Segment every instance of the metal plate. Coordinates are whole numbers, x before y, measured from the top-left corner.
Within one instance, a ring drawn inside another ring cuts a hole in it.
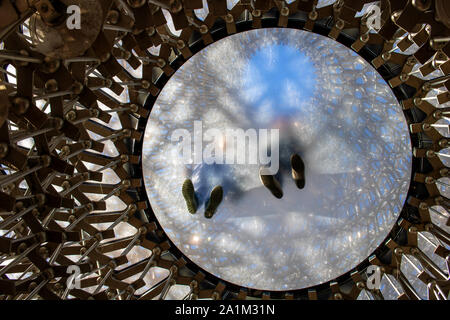
[[[239,33],[215,42],[192,57],[175,73],[162,90],[152,110],[145,134],[143,149],[143,174],[147,193],[153,210],[164,230],[177,247],[190,259],[204,269],[222,279],[242,286],[265,290],[287,290],[304,288],[331,280],[354,268],[378,247],[394,225],[404,204],[411,177],[411,146],[407,125],[395,96],[380,75],[357,54],[333,40],[300,30],[271,28]],[[261,185],[258,174],[259,165],[185,164],[181,156],[181,145],[170,140],[175,129],[192,130],[194,121],[202,121],[204,132],[212,127],[221,130],[228,128],[278,128],[280,133],[280,167],[279,176],[285,196],[279,200]],[[289,158],[295,151],[302,156],[306,166],[306,187],[302,190],[297,189],[290,175]],[[182,182],[191,177],[202,205],[194,216],[189,214],[181,193]],[[212,188],[219,184],[223,186],[226,195],[213,219],[204,218],[204,203]]]

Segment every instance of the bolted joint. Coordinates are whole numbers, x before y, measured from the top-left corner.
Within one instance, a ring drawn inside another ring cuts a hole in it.
[[[443,203],[444,200],[443,197],[439,196],[434,198],[435,204],[439,205]]]
[[[334,297],[335,300],[343,300],[343,297],[341,293],[335,293],[333,297]]]
[[[201,34],[205,34],[208,33],[209,29],[206,25],[201,25],[199,29],[199,30]]]
[[[17,248],[16,252],[18,253],[16,254],[20,254],[24,252],[28,247],[26,243],[24,242],[22,242]]]
[[[147,80],[142,80],[141,83],[142,88],[146,89],[150,88],[150,82]]]
[[[120,15],[119,11],[115,10],[110,10],[107,15],[106,19],[108,22],[109,23],[114,25],[118,23],[120,16]]]
[[[37,283],[33,281],[33,282],[30,283],[28,287],[28,292],[31,292],[37,287]]]
[[[424,202],[421,202],[419,205],[419,209],[423,210],[427,210],[428,208],[428,204]]]
[[[38,195],[37,193],[35,197],[38,205],[40,207],[41,207],[45,204],[46,200],[46,198],[45,194],[39,193]]]
[[[71,110],[67,112],[65,116],[65,119],[69,121],[73,121],[76,120],[77,116],[76,112],[73,110]]]
[[[341,19],[337,20],[337,21],[335,25],[337,29],[342,30],[344,29],[345,23],[342,19]]]
[[[314,21],[318,18],[318,14],[317,11],[314,10],[314,11],[309,12],[308,17],[310,20]]]
[[[423,100],[421,98],[417,97],[413,99],[413,104],[418,107],[422,104]]]
[[[90,116],[94,117],[98,117],[100,113],[100,111],[98,109],[92,108],[88,110],[90,111],[89,112]]]
[[[170,11],[175,14],[180,12],[183,8],[182,3],[180,0],[172,0],[170,3]]]
[[[101,232],[99,232],[94,235],[94,236],[96,240],[101,241],[103,240],[103,236]]]
[[[51,268],[47,268],[47,270],[46,268],[42,274],[44,278],[50,280],[54,279],[55,275],[54,270]]]
[[[428,184],[432,184],[436,182],[436,181],[433,177],[429,176],[428,175],[425,179],[425,183]]]
[[[116,264],[115,260],[110,260],[108,264],[108,267],[111,269],[115,269],[117,266],[117,262]]]
[[[62,147],[60,152],[59,155],[63,157],[64,157],[70,154],[70,147],[66,145]]]
[[[129,129],[123,129],[122,132],[125,138],[130,138],[131,136],[131,130]]]
[[[137,113],[139,110],[139,106],[136,104],[130,104],[129,107],[130,111],[134,113]]]
[[[115,296],[114,292],[110,291],[111,290],[106,290],[106,294],[108,299],[110,299],[110,300],[114,298]]]
[[[442,118],[442,111],[438,110],[434,112],[433,113],[433,117],[436,119],[438,119]]]
[[[384,61],[386,61],[390,60],[392,56],[390,52],[384,52],[381,56]]]
[[[448,140],[446,139],[440,139],[438,143],[440,147],[445,148],[448,146]]]
[[[369,34],[366,33],[366,34],[361,35],[360,37],[360,41],[364,43],[367,43],[368,42],[370,37]]]
[[[146,27],[146,31],[147,35],[151,37],[152,36],[156,33],[156,31],[155,27],[151,26],[147,28]]]
[[[177,48],[180,49],[180,50],[185,48],[186,46],[184,41],[180,39],[180,40],[177,41]]]
[[[400,78],[401,81],[404,82],[408,81],[410,77],[409,74],[403,73],[402,73],[399,78]]]
[[[189,285],[192,291],[194,291],[197,287],[198,289],[198,282],[196,280],[192,280]]]
[[[124,179],[121,183],[122,185],[126,187],[130,187],[131,185],[131,181],[127,179],[125,181]]]
[[[161,253],[161,249],[159,247],[155,247],[152,249],[152,253],[157,256],[159,256]]]
[[[43,62],[41,66],[41,70],[45,73],[49,74],[51,73],[55,73],[59,68],[61,64],[60,60],[56,60],[49,57],[45,57]]]
[[[417,9],[424,12],[425,11],[429,10],[431,6],[432,2],[431,0],[412,0],[412,5]]]
[[[83,92],[84,87],[82,83],[77,81],[75,81],[72,85],[72,92],[77,95],[81,94],[82,90]]]
[[[58,130],[61,130],[63,128],[64,124],[64,120],[62,118],[52,117],[53,118],[49,118],[50,124],[52,126]]]
[[[9,148],[8,144],[4,143],[0,143],[0,159],[1,159],[5,158],[8,154],[9,152]]]
[[[104,63],[110,59],[111,55],[108,51],[107,53],[104,54],[99,57],[101,62]]]
[[[48,155],[42,155],[40,158],[40,164],[44,167],[49,167],[51,163],[51,157]]]
[[[165,67],[166,63],[165,60],[164,60],[160,58],[157,60],[157,65],[160,69],[161,68]]]
[[[176,274],[178,271],[178,267],[176,265],[172,265],[169,270],[170,270],[171,274]]]
[[[12,101],[13,107],[15,108],[14,111],[19,115],[23,115],[27,111],[30,106],[30,100],[26,99],[28,98],[20,97],[15,97]]]
[[[57,92],[58,90],[58,82],[54,79],[48,79],[50,80],[46,81],[44,86],[47,93],[48,92]]]
[[[412,56],[408,58],[406,62],[407,65],[410,66],[414,66],[417,62],[417,60],[415,59],[416,58]]]
[[[128,204],[128,210],[130,214],[132,214],[136,212],[137,208],[138,207],[134,204],[130,204],[129,206]]]
[[[145,0],[127,0],[128,4],[133,8],[139,8],[145,5],[147,1]]]
[[[427,150],[426,153],[426,157],[428,158],[432,158],[436,156],[436,153],[432,150]]]
[[[42,247],[40,247],[39,250],[39,255],[43,258],[45,259],[48,258],[49,252],[48,248],[44,246]]]
[[[87,205],[86,203],[86,209],[90,212],[92,212],[94,209],[94,205],[92,203],[88,203]]]
[[[365,287],[365,283],[363,281],[359,281],[356,283],[356,287],[361,290],[363,290]]]
[[[442,177],[447,177],[449,174],[449,169],[447,168],[441,168],[439,172]]]
[[[422,90],[426,92],[430,91],[432,88],[431,84],[429,83],[424,83],[422,86]]]
[[[145,226],[141,226],[138,230],[138,232],[142,235],[146,234],[148,230],[147,229]]]
[[[413,233],[417,233],[418,230],[417,227],[413,226],[411,226],[408,228],[408,232]]]
[[[399,277],[400,273],[400,270],[396,268],[393,268],[391,274],[396,277]]]
[[[82,145],[84,149],[88,149],[92,148],[92,141],[90,140],[83,140],[82,143]]]
[[[211,296],[212,299],[215,300],[219,300],[220,298],[220,293],[216,291],[214,291]]]

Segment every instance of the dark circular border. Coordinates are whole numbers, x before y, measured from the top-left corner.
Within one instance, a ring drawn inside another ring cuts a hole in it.
[[[327,299],[331,292],[330,283],[338,282],[343,290],[347,286],[351,286],[352,280],[350,276],[355,271],[362,272],[370,265],[369,258],[375,254],[383,262],[391,260],[391,251],[384,245],[387,239],[392,238],[399,244],[406,243],[406,231],[396,223],[383,242],[371,255],[353,269],[334,279],[311,287],[286,291],[261,291],[240,286],[221,279],[201,268],[193,262],[179,250],[164,232],[154,213],[144,187],[136,195],[139,200],[146,200],[150,207],[145,212],[149,220],[156,222],[160,231],[157,235],[157,242],[168,241],[171,245],[169,252],[178,258],[182,258],[187,262],[186,267],[195,273],[200,272],[205,275],[205,281],[210,283],[213,289],[220,281],[226,285],[226,290],[223,295],[222,299],[232,299],[240,290],[245,290],[248,296],[260,298],[263,293],[269,293],[271,298],[282,299],[287,294],[293,295],[293,299],[307,299],[308,291],[313,289],[317,291],[318,299]],[[414,182],[412,178],[416,172],[426,172],[428,167],[426,159],[413,157],[411,149],[412,166],[411,184],[407,195],[407,199],[411,196],[418,197],[425,196],[426,188],[422,185]],[[374,45],[366,45],[357,53],[369,63],[382,52],[382,47]],[[399,74],[401,70],[398,66],[391,64],[385,64],[376,70],[386,82]],[[327,37],[331,29],[333,19],[329,18],[321,21],[316,21],[312,32]],[[392,89],[399,102],[414,96],[415,89],[404,84]],[[408,205],[406,200],[398,221],[403,218],[411,222],[417,222],[419,216],[417,208]],[[219,19],[210,30],[214,42],[228,36],[225,23]],[[422,121],[427,116],[416,107],[404,112],[406,120],[408,124]],[[189,42],[189,48],[193,55],[206,47],[199,34],[194,33]],[[353,34],[342,31],[336,41],[353,50],[351,46],[355,41],[358,33]],[[305,20],[298,18],[289,17],[287,28],[304,30]],[[264,17],[261,21],[261,28],[277,28],[278,17]],[[251,21],[237,21],[236,26],[236,33],[253,30]],[[410,134],[411,141],[413,147],[422,147],[425,142],[421,134]],[[176,72],[187,60],[180,54],[169,64]],[[155,83],[157,89],[162,89],[171,77],[162,73]],[[149,95],[145,103],[145,108],[151,111],[158,96]],[[134,177],[142,177],[142,164],[132,166],[131,172]],[[132,146],[133,154],[141,155],[143,139]],[[138,124],[138,130],[144,133],[148,118],[140,118]]]

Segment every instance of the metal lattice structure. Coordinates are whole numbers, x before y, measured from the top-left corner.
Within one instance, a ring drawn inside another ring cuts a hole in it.
[[[428,299],[447,299],[450,291],[450,235],[449,194],[446,189],[449,172],[448,134],[442,128],[447,128],[450,96],[450,8],[446,0],[381,0],[382,26],[378,32],[371,32],[367,26],[368,14],[359,14],[370,1],[358,0],[323,1],[311,0],[282,1],[262,0],[242,0],[238,2],[189,0],[116,0],[75,0],[71,1],[17,0],[0,2],[1,75],[0,97],[0,299],[7,299],[218,299],[274,298],[297,299],[357,299],[365,295],[372,298],[420,299],[422,290]],[[366,262],[335,280],[313,288],[284,292],[263,292],[240,287],[225,282],[200,269],[171,244],[152,212],[142,182],[141,158],[142,136],[153,102],[169,77],[191,56],[205,46],[230,34],[250,29],[276,26],[302,29],[325,35],[350,47],[372,63],[393,89],[402,106],[410,128],[413,145],[413,177],[407,200],[397,225],[386,240]],[[79,30],[68,30],[64,22],[65,7],[73,4],[81,6],[81,19],[97,20]],[[380,290],[369,290],[365,285],[365,270],[369,263],[380,266],[387,284]],[[68,288],[66,284],[73,265],[78,266],[82,278],[79,288]]]

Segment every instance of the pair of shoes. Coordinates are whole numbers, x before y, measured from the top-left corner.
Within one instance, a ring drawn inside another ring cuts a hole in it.
[[[305,179],[304,168],[305,170],[304,162],[298,154],[293,154],[290,159],[291,167],[291,173],[296,185],[299,189],[303,189],[305,185]],[[263,175],[262,172],[263,168],[261,168],[259,173],[262,184],[271,191],[271,192],[276,198],[281,199],[283,196],[283,192],[280,184],[274,175]]]
[[[194,214],[196,213],[198,206],[198,200],[194,188],[192,181],[190,179],[186,179],[183,184],[182,189],[182,193],[186,203],[189,213]],[[212,189],[210,196],[205,206],[205,212],[204,214],[206,218],[212,218],[221,202],[223,198],[223,190],[222,186],[217,186]]]

